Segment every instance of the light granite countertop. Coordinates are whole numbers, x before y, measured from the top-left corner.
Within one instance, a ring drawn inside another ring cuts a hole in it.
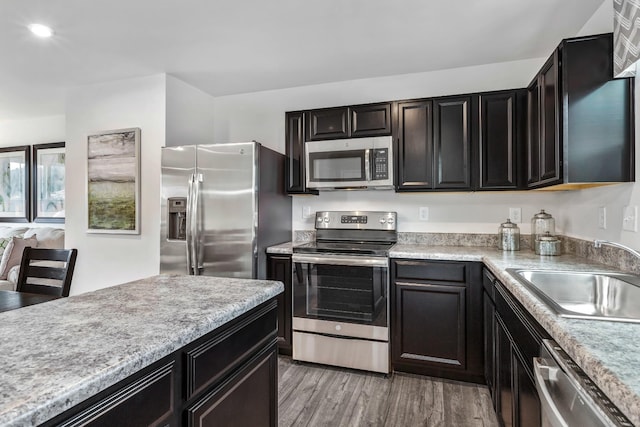
[[[160,275],[92,292],[0,313],[0,362],[2,369],[0,380],[0,426],[30,426],[39,424],[59,414],[257,306],[282,292],[284,288],[281,282],[194,276]]]
[[[587,271],[607,271],[616,272],[620,270],[574,255],[548,256],[540,256],[529,250],[506,252],[490,247],[468,246],[436,246],[421,244],[405,244],[399,243],[392,247],[389,254],[390,258],[401,258],[483,262],[550,335],[605,393],[633,423],[640,426],[640,324],[594,320],[569,319],[558,316],[507,272],[506,268],[524,268]],[[289,242],[269,248],[267,252],[281,254],[291,254],[296,243]]]
[[[271,246],[267,248],[267,253],[276,254],[292,254],[292,250],[294,245],[292,242],[287,242],[277,245]]]

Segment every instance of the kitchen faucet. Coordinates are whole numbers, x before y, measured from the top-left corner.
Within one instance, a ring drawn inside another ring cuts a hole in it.
[[[598,239],[594,240],[594,247],[597,248],[601,248],[603,244],[604,245],[620,248],[630,253],[636,257],[636,258],[640,259],[640,252],[637,251],[625,245],[618,243],[608,241],[604,240],[596,240]]]

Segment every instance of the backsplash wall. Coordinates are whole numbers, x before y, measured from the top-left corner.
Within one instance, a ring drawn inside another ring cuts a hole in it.
[[[479,233],[497,233],[499,225],[508,218],[510,208],[522,208],[521,233],[526,234],[530,233],[530,218],[542,208],[556,217],[557,223],[562,224],[559,208],[565,192],[469,192],[447,193],[396,193],[390,189],[379,191],[335,191],[323,192],[318,196],[293,196],[293,230],[306,230],[313,229],[313,215],[316,210],[371,210],[394,211],[398,213],[398,232]],[[429,207],[429,219],[425,221],[419,219],[419,207]],[[305,208],[312,214],[306,219],[303,214]],[[560,226],[557,231],[562,233]]]

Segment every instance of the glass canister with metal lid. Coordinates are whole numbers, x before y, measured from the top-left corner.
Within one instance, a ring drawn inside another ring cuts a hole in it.
[[[499,228],[498,237],[498,248],[504,251],[515,251],[520,250],[520,230],[517,224],[511,222],[508,218],[506,222],[501,224]]]
[[[555,235],[555,219],[548,212],[547,214],[543,208],[541,211],[533,216],[531,223],[531,239],[534,243],[540,236],[544,236],[548,232],[551,236]]]
[[[542,235],[537,237],[534,244],[534,249],[535,253],[539,255],[550,256],[557,256],[561,254],[561,241],[559,237],[552,235],[548,232]]]

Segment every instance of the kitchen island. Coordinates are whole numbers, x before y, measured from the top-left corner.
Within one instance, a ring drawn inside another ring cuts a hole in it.
[[[146,422],[179,425],[187,421],[193,426],[206,422],[207,408],[217,407],[223,413],[231,408],[222,399],[233,395],[233,389],[246,388],[265,393],[256,404],[269,419],[262,420],[261,425],[273,425],[277,419],[276,330],[276,296],[283,291],[283,283],[271,281],[168,275],[161,275],[88,293],[52,301],[0,314],[0,357],[4,372],[0,379],[0,426],[15,426],[56,424],[71,419],[71,426],[92,420],[99,424],[139,425],[131,408],[145,413]],[[153,406],[145,406],[145,402],[153,402]]]

